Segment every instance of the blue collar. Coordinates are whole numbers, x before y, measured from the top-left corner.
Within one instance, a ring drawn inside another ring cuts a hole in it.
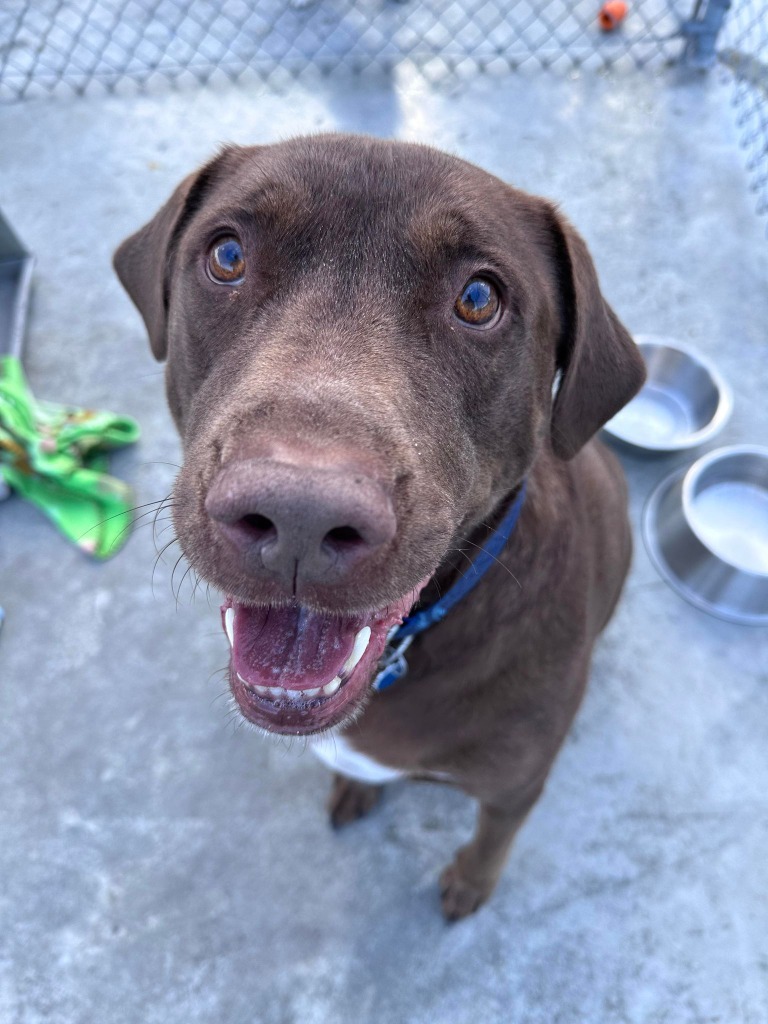
[[[401,625],[391,635],[379,665],[380,669],[372,684],[377,693],[386,690],[407,673],[408,669],[405,652],[415,637],[446,616],[449,611],[473,589],[498,557],[516,525],[525,500],[526,486],[524,481],[518,494],[499,526],[493,533],[469,568],[445,594],[435,603],[406,617]]]

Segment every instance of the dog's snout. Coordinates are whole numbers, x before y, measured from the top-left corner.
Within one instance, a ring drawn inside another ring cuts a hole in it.
[[[340,582],[394,539],[397,519],[387,490],[368,473],[343,465],[319,465],[303,462],[285,462],[269,458],[252,458],[228,463],[217,475],[207,495],[206,509],[221,535],[238,550],[249,575],[278,577],[284,584]]]

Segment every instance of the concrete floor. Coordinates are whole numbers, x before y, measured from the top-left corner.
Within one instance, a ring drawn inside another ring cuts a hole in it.
[[[190,1024],[505,1023],[764,1024],[768,1017],[768,962],[765,938],[768,883],[768,630],[727,625],[686,605],[657,576],[640,543],[623,603],[598,650],[589,695],[542,799],[521,833],[494,901],[470,921],[448,928],[439,917],[435,876],[472,829],[473,807],[459,792],[424,785],[396,786],[375,816],[339,835],[330,833],[322,809],[328,779],[314,758],[231,725],[218,671],[227,657],[213,597],[191,604],[185,583],[177,609],[170,587],[172,559],[160,564],[151,587],[154,550],[150,528],[142,528],[111,563],[95,566],[63,541],[41,516],[14,498],[0,507],[0,600],[8,615],[0,640],[0,1021],[4,1024]],[[526,75],[439,88],[404,73],[394,82],[296,85],[280,96],[242,89],[14,106],[0,110],[0,192],[4,211],[39,260],[25,362],[37,394],[132,413],[144,427],[142,444],[114,459],[114,471],[135,483],[141,503],[167,494],[179,452],[140,321],[110,271],[109,256],[118,242],[153,213],[179,179],[226,139],[244,143],[339,127],[429,141],[472,159],[511,181],[559,200],[590,242],[609,298],[633,332],[669,335],[693,343],[714,358],[735,389],[736,408],[722,441],[768,441],[767,244],[748,192],[726,90],[716,82],[679,84],[671,76],[561,79]],[[635,523],[653,484],[689,457],[625,458]]]

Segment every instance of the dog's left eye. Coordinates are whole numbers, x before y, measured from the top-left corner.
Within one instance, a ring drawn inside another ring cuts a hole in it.
[[[216,242],[210,251],[208,261],[208,271],[213,280],[219,283],[236,284],[243,280],[245,269],[245,259],[240,242],[235,237],[227,237]]]
[[[493,282],[483,277],[478,277],[470,280],[466,285],[454,304],[454,311],[461,320],[473,326],[486,326],[496,319],[501,303],[499,293]]]

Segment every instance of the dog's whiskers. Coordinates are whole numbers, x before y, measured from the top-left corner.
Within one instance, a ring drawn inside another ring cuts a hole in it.
[[[163,554],[174,544],[178,543],[178,539],[175,534],[158,552],[154,562],[151,577],[151,588],[154,597],[155,595],[154,582],[156,570],[159,563],[162,559]]]
[[[77,538],[77,542],[81,541],[94,531],[113,520],[128,517],[128,523],[120,531],[113,542],[114,545],[127,532],[136,527],[140,520],[149,515],[162,509],[163,504],[167,501],[167,497],[159,500],[140,504],[106,517],[90,526],[84,533]],[[141,509],[148,509],[139,515],[133,515]]]
[[[512,572],[497,556],[493,555],[485,549],[471,541],[467,539],[465,543],[469,544],[481,551],[485,550],[486,554],[490,554],[494,561],[504,569],[515,581],[520,589],[523,590],[522,585],[515,575]]]
[[[174,582],[175,574],[180,564],[184,559],[183,550],[174,564],[171,574],[170,583],[172,593],[175,599],[176,611],[178,611],[179,601],[178,593],[174,589]],[[182,583],[184,577],[182,575]]]

